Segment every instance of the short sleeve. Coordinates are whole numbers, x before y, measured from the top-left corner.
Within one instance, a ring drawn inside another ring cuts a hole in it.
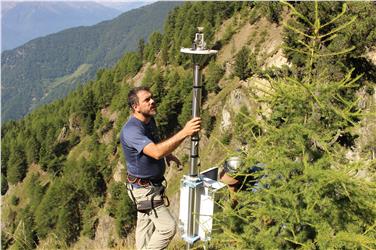
[[[131,147],[136,149],[138,153],[141,153],[145,146],[153,142],[152,141],[152,140],[147,137],[144,132],[142,127],[132,126],[130,126],[122,131],[122,135],[127,146]]]

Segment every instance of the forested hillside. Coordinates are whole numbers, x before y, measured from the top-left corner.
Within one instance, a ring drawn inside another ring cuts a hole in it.
[[[211,249],[372,249],[376,247],[375,217],[376,213],[375,165],[376,117],[375,83],[376,7],[373,3],[311,2],[282,3],[272,2],[187,2],[170,13],[165,21],[163,33],[155,32],[136,51],[125,53],[113,67],[96,71],[96,77],[63,99],[38,108],[21,120],[5,122],[2,127],[1,175],[2,209],[2,245],[3,249],[57,248],[130,249],[134,239],[135,212],[124,187],[124,160],[119,143],[119,131],[129,115],[126,99],[129,90],[134,86],[145,85],[151,87],[158,104],[157,122],[164,138],[184,125],[191,115],[192,69],[188,58],[179,53],[180,47],[190,47],[197,27],[203,25],[208,47],[219,50],[218,55],[204,67],[203,128],[201,135],[201,169],[220,164],[230,155],[239,154],[239,148],[248,165],[263,163],[263,171],[258,174],[261,179],[258,185],[236,194],[238,204],[235,208],[231,199],[225,199],[219,204],[222,208],[215,218],[217,228],[209,245]],[[179,177],[188,170],[186,166],[182,172],[170,168],[166,176],[169,182],[168,193],[175,208]],[[188,151],[183,144],[176,152],[186,165]],[[177,237],[170,249],[179,249],[185,246]]]
[[[176,2],[159,2],[127,12],[112,20],[102,22],[94,26],[73,28],[40,38],[31,41],[22,46],[12,50],[3,52],[1,69],[2,75],[2,120],[19,119],[41,104],[45,104],[64,96],[79,85],[94,77],[96,72],[99,68],[112,66],[126,51],[136,50],[140,40],[146,41],[152,32],[162,30],[164,20],[171,9],[182,3]]]

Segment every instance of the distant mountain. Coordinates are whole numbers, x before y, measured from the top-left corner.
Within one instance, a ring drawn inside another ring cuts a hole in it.
[[[33,40],[18,48],[2,52],[2,121],[20,118],[38,106],[64,96],[78,85],[93,77],[98,68],[112,66],[126,51],[135,50],[140,39],[147,39],[152,32],[162,30],[164,21],[170,10],[182,2],[158,2],[153,4],[129,11],[110,21],[105,21],[94,26],[73,28],[41,38]]]
[[[95,2],[108,7],[119,10],[123,13],[124,12],[150,4],[157,1],[153,0],[142,1],[126,2],[121,2],[103,1],[99,0]]]
[[[102,21],[114,18],[123,12],[114,8],[110,8],[95,2],[61,2],[2,2],[2,44],[1,51],[15,48],[35,38],[43,36],[73,27],[93,25]]]

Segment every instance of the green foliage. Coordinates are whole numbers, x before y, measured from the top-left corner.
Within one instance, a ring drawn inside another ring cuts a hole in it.
[[[182,74],[181,75],[174,71],[166,72],[165,78],[167,82],[164,87],[164,91],[165,95],[158,106],[158,113],[156,117],[156,120],[160,129],[161,134],[162,138],[168,137],[181,127],[185,125],[185,123],[191,116],[191,97],[190,93],[191,89],[192,79],[191,75],[187,75],[186,73]],[[180,98],[184,96],[184,99]]]
[[[122,59],[120,60],[115,68],[114,81],[117,82],[121,81],[124,77],[128,76],[133,77],[138,72],[142,65],[142,58],[139,53],[133,52],[129,52],[131,53],[126,53]],[[112,79],[106,79],[102,82],[104,83],[108,82],[112,82]],[[112,90],[116,93],[116,89]],[[112,93],[112,91],[109,91],[109,93]],[[106,93],[108,92],[103,92]]]
[[[268,1],[270,2],[264,1],[265,2],[260,1],[255,3],[254,6],[249,13],[249,22],[251,25],[255,23],[262,17],[266,17],[269,22],[278,24],[281,20],[282,6],[280,2],[276,2]]]
[[[45,192],[45,188],[41,185],[39,178],[39,175],[35,174],[32,174],[26,186],[27,194],[30,200],[29,206],[31,211],[34,212],[36,208],[37,208],[41,201]]]
[[[256,100],[270,108],[270,113],[263,109],[259,110],[257,116],[245,116],[248,128],[259,127],[263,133],[251,135],[248,142],[250,146],[246,152],[247,166],[262,162],[265,169],[257,176],[262,177],[256,187],[250,187],[247,191],[236,193],[237,200],[239,205],[234,209],[225,210],[218,222],[222,229],[221,235],[227,235],[226,239],[218,237],[214,240],[224,248],[229,247],[239,249],[245,249],[251,246],[256,249],[373,249],[376,245],[376,235],[375,226],[376,210],[374,205],[376,201],[374,175],[369,172],[370,181],[350,174],[360,169],[366,170],[372,164],[366,159],[350,160],[345,156],[353,144],[356,137],[354,128],[362,115],[361,110],[357,109],[357,102],[349,93],[355,94],[356,84],[360,76],[353,77],[353,70],[349,71],[343,78],[336,80],[316,70],[317,62],[325,59],[325,50],[319,40],[339,31],[337,27],[327,30],[321,29],[325,24],[317,14],[321,5],[317,2],[311,10],[313,18],[309,19],[287,2],[293,13],[306,22],[310,21],[311,28],[306,30],[309,34],[305,49],[295,50],[307,56],[300,75],[270,79],[270,89],[261,95],[256,95]],[[338,56],[349,49],[344,47],[330,56]],[[344,27],[349,24],[345,22],[339,27]],[[294,32],[298,32],[294,27],[290,27]]]
[[[250,60],[250,52],[248,48],[244,47],[237,53],[235,59],[234,74],[240,78],[240,80],[244,80],[248,78],[251,75],[252,69],[251,69],[249,64]]]
[[[151,67],[147,67],[145,71],[144,77],[143,78],[141,82],[142,86],[146,86],[150,87],[151,85],[152,80],[154,75],[155,74],[153,69]]]
[[[183,103],[181,112],[178,117],[179,124],[182,126],[184,126],[186,122],[188,122],[192,117],[192,97],[193,96],[189,95],[184,98],[184,102]]]
[[[1,175],[1,195],[5,195],[8,189],[9,188],[7,179],[6,178],[2,173]]]
[[[233,128],[235,137],[237,139],[243,144],[247,144],[247,142],[252,141],[252,139],[256,136],[260,136],[261,132],[261,131],[260,127],[256,126],[257,125],[250,126],[248,116],[249,118],[250,114],[247,108],[248,107],[242,106],[237,114],[236,114]]]
[[[208,110],[203,110],[201,117],[202,121],[201,126],[205,131],[206,136],[209,137],[214,128],[216,120],[216,117],[209,114]]]
[[[106,191],[107,187],[107,183],[111,180],[112,176],[112,171],[116,162],[116,161],[109,162],[108,156],[113,154],[113,148],[100,144],[96,141],[90,144],[93,148],[91,149],[92,155],[90,162],[93,173],[95,168],[97,170],[94,174],[96,180],[97,186],[97,191],[100,192],[95,194],[100,194]]]
[[[52,155],[48,155],[44,158],[42,158],[40,162],[42,169],[54,175],[60,175],[62,171],[64,166],[64,162],[66,159],[66,157],[65,156],[57,157]],[[50,158],[49,156],[50,156],[52,157]]]
[[[255,72],[256,71],[255,68],[257,66],[255,58],[256,58],[255,55],[259,55],[262,47],[266,45],[264,44],[266,40],[268,35],[268,31],[267,30],[263,30],[259,35],[259,38],[255,46],[254,55],[250,55],[250,59],[252,60],[252,59],[254,60],[249,63],[253,65],[249,67]]]
[[[208,66],[207,69],[206,78],[205,85],[204,83],[205,88],[208,92],[212,92],[217,93],[220,91],[220,88],[218,84],[219,82],[222,78],[225,72],[225,71],[222,66],[218,65],[215,61],[211,61]]]
[[[95,233],[99,220],[97,215],[99,208],[97,202],[90,202],[83,211],[82,220],[83,224],[82,229],[82,234],[90,238],[90,239],[94,239],[95,237]]]
[[[115,182],[111,183],[108,190],[110,195],[111,195],[111,199],[108,207],[108,211],[109,215],[113,217],[115,216],[116,206],[117,202],[121,199],[122,192],[125,187],[123,183],[123,185],[120,185],[120,184]]]
[[[60,211],[64,206],[64,205],[71,201],[76,194],[74,188],[69,184],[61,180],[57,179],[53,183],[48,189],[42,200],[36,210],[35,215],[36,231],[39,238],[45,238],[55,227],[58,221],[60,215]],[[63,211],[62,214],[61,216],[63,216]]]
[[[27,168],[27,162],[25,154],[22,147],[20,145],[16,145],[11,152],[10,156],[9,157],[7,173],[7,179],[10,184],[15,184],[20,181],[22,181],[26,174]]]
[[[116,230],[119,236],[122,237],[126,237],[131,231],[134,227],[136,223],[137,212],[136,211],[135,206],[133,202],[128,195],[124,192],[121,198],[118,202],[116,209],[115,216],[115,224]]]
[[[273,66],[265,69],[258,72],[258,76],[263,78],[266,79],[270,78],[275,78],[279,77],[280,78],[286,76],[291,76],[292,73],[290,68],[286,65],[281,66],[283,67],[277,67]]]
[[[35,136],[33,136],[27,140],[25,147],[25,151],[27,160],[27,162],[29,165],[38,161],[39,160],[39,156],[40,144]]]
[[[231,24],[227,26],[224,32],[223,38],[222,39],[224,44],[228,43],[231,39],[234,34],[236,33],[236,29],[235,29],[233,24],[231,22]]]
[[[1,145],[1,173],[5,175],[6,175],[7,168],[10,154],[10,152],[11,144],[14,142],[11,139],[13,135],[16,131],[16,126],[11,126],[14,125],[10,123],[6,123],[2,128],[1,132],[2,136]],[[13,132],[12,130],[7,131],[7,130],[3,128],[8,126],[13,128]],[[6,137],[3,135],[5,134],[9,135]]]
[[[157,32],[153,32],[150,37],[147,45],[145,48],[145,57],[148,61],[153,63],[155,59],[156,55],[159,51],[161,46],[162,38],[163,37],[161,33]]]
[[[150,83],[149,81],[150,87],[150,89],[153,94],[153,97],[156,103],[161,103],[162,100],[166,93],[165,94],[164,85],[165,79],[164,79],[162,70],[161,69],[157,69],[153,75],[153,76]]]
[[[58,218],[56,226],[56,234],[59,239],[69,245],[76,241],[79,235],[80,229],[80,213],[78,203],[72,198],[59,209]]]
[[[80,234],[82,227],[82,223],[84,226],[84,234],[92,237],[95,229],[95,223],[88,218],[88,214],[92,215],[92,211],[93,207],[89,205],[91,200],[102,195],[105,190],[105,186],[102,175],[98,172],[98,168],[95,164],[82,160],[78,162],[68,162],[65,167],[63,177],[56,179],[48,189],[46,193],[37,207],[35,212],[37,237],[44,238],[52,231],[65,243],[69,245],[76,241]],[[35,179],[37,177],[32,177],[28,187],[34,187],[30,192],[30,196],[40,200],[43,190]],[[83,218],[88,220],[83,223]],[[96,205],[100,205],[97,200]]]
[[[374,79],[374,68],[368,60],[364,59],[358,57],[366,52],[370,44],[376,44],[375,22],[376,6],[365,2],[354,2],[348,3],[348,8],[344,8],[341,2],[321,2],[317,14],[322,24],[320,27],[320,34],[328,34],[320,37],[321,53],[314,59],[318,70],[327,69],[327,74],[336,80],[341,79],[347,72],[349,68],[355,68],[358,74],[365,73],[360,82],[369,79]],[[288,58],[294,65],[298,66],[297,70],[305,71],[303,67],[307,59],[313,53],[300,53],[299,51],[307,46],[311,40],[309,36],[315,35],[316,29],[310,28],[315,17],[314,6],[313,2],[300,2],[294,4],[295,8],[301,15],[288,21],[284,31],[285,53]],[[344,51],[340,56],[332,57],[338,52],[345,48],[351,49],[351,54]],[[335,33],[328,33],[337,28]],[[341,18],[336,18],[339,12]],[[303,32],[309,30],[305,36]]]
[[[253,8],[250,13],[249,16],[249,23],[252,25],[256,23],[261,17],[261,15],[259,9],[260,8]]]
[[[125,237],[135,225],[137,212],[136,213],[135,205],[128,195],[126,191],[127,190],[124,183],[115,182],[111,184],[109,190],[111,198],[108,209],[109,214],[115,218],[115,224],[117,233],[121,237]]]
[[[229,145],[231,141],[232,137],[232,133],[228,132],[227,132],[222,136],[221,140],[220,140],[223,145]]]
[[[264,2],[265,5],[260,9],[266,10],[266,18],[272,23],[280,24],[279,23],[281,18],[282,6],[279,2]]]
[[[144,56],[145,42],[145,40],[144,39],[140,39],[138,43],[138,54],[141,60],[143,60]]]
[[[121,87],[112,99],[110,107],[111,110],[124,110],[128,111],[128,108],[127,99],[130,88],[131,87],[127,84],[124,85],[126,86]],[[101,117],[99,116],[97,115],[97,117]]]
[[[87,161],[82,159],[77,162],[67,162],[64,171],[64,178],[69,181],[70,184],[74,186],[75,190],[79,190],[82,197],[80,198],[87,197],[93,197],[100,196],[106,190],[106,186],[102,175],[99,171],[98,163],[94,161]]]
[[[104,72],[99,80],[95,82],[93,87],[93,91],[84,92],[85,99],[85,103],[81,104],[91,113],[85,117],[95,117],[96,104],[100,107],[104,107],[108,106],[111,102],[112,98],[118,90],[118,86],[114,82],[121,80],[124,74],[133,74],[135,70],[134,67],[139,67],[139,59],[134,53],[132,54],[127,53],[124,57],[115,68],[115,70],[113,71],[108,70]],[[132,66],[128,65],[132,62]]]
[[[36,236],[34,230],[33,232],[34,220],[33,215],[28,206],[26,208],[21,210],[20,215],[20,219],[17,227],[14,233],[14,243],[11,248],[12,249],[17,249],[24,250],[33,249],[36,247],[38,240]]]
[[[19,203],[19,199],[20,201],[19,197],[18,197],[14,195],[12,195],[11,199],[11,203],[13,206],[17,206]]]

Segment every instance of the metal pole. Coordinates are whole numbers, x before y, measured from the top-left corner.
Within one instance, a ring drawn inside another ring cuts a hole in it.
[[[190,160],[190,167],[188,175],[184,177],[185,185],[189,186],[188,195],[188,216],[184,218],[184,226],[186,231],[184,235],[187,242],[187,249],[193,246],[194,242],[199,239],[198,232],[198,227],[197,216],[199,209],[198,193],[197,189],[199,185],[202,185],[202,182],[198,176],[199,146],[200,137],[198,133],[194,133],[191,137]],[[192,48],[181,48],[180,52],[191,55],[192,60],[194,64],[193,70],[194,76],[193,85],[192,118],[200,117],[202,93],[202,89],[201,68],[208,57],[218,52],[215,50],[209,50],[205,48],[206,44],[204,41],[203,27],[198,27],[198,33],[196,33]],[[186,194],[186,188],[185,190],[185,196]]]
[[[194,216],[195,210],[194,212],[195,205],[194,207],[195,200],[196,190],[192,188],[189,188],[189,197],[188,210],[189,211],[188,216],[188,224],[187,233],[188,237],[193,237],[195,232],[194,227]],[[187,243],[187,249],[190,249],[191,245],[190,243]]]
[[[199,65],[195,63],[194,68],[194,74],[193,91],[192,112],[192,117],[200,117],[201,99],[202,95],[201,74],[201,70]],[[199,155],[198,154],[199,142],[200,138],[198,133],[196,133],[191,136],[191,149],[190,164],[190,168],[189,175],[193,177],[193,176],[197,176],[198,172],[197,165],[198,167],[198,159]]]
[[[202,96],[201,71],[200,65],[196,64],[194,66],[193,98],[192,105],[192,117],[200,117],[201,101]],[[189,237],[194,237],[196,230],[196,217],[197,213],[196,194],[196,188],[189,188],[189,198],[188,211],[191,211],[188,215],[188,228],[187,232]],[[190,165],[189,176],[193,178],[197,178],[198,172],[199,142],[200,138],[198,133],[194,133],[191,137]],[[191,245],[190,243],[187,243],[187,249],[190,249]]]

